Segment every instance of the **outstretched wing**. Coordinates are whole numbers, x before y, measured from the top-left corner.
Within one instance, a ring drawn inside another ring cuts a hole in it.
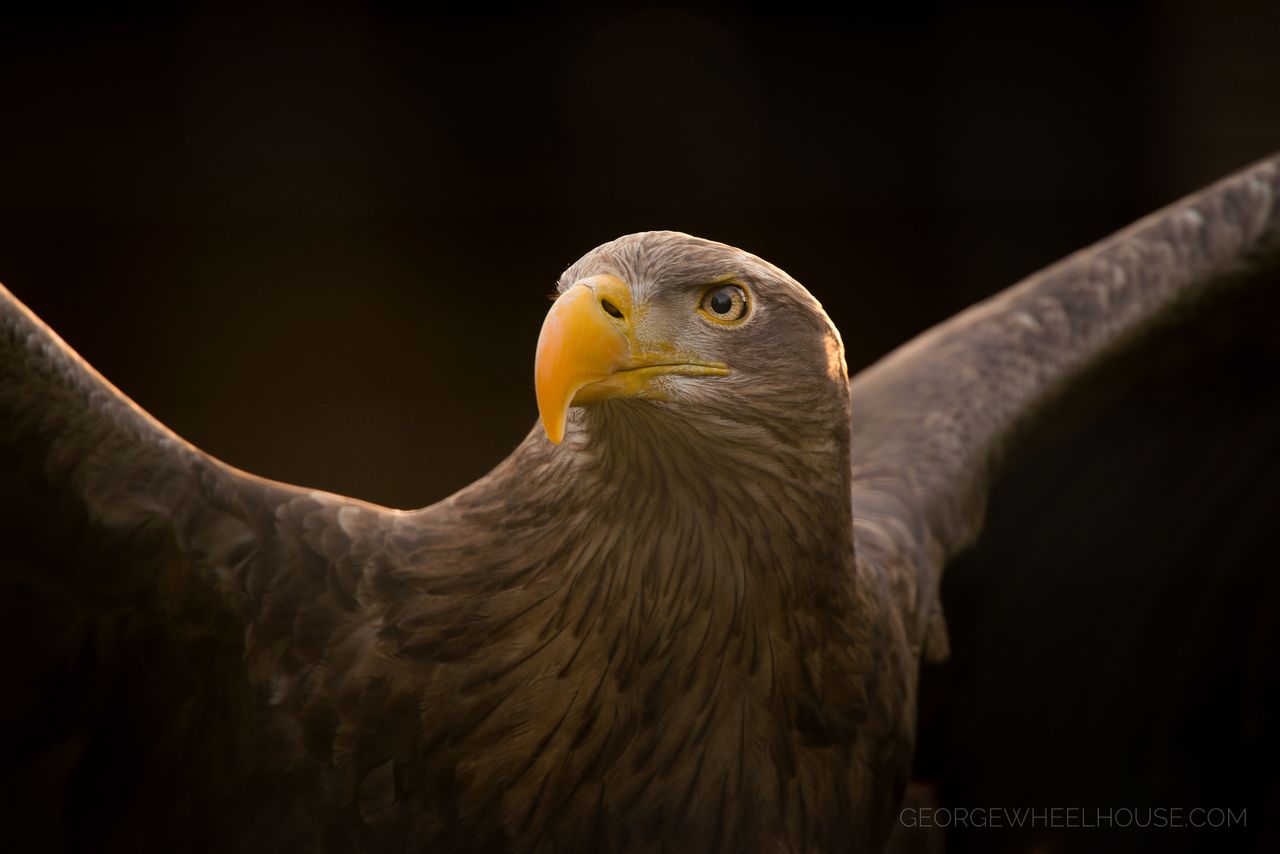
[[[1049,404],[1078,387],[1142,333],[1233,278],[1274,263],[1280,255],[1280,158],[1277,154],[1152,215],[929,330],[856,376],[852,383],[854,512],[860,538],[880,561],[905,568],[896,583],[919,632],[935,608],[937,574],[948,559],[973,541],[982,524],[988,488],[1001,467]]]
[[[361,560],[394,512],[254,478],[220,463],[177,437],[113,388],[7,291],[0,286],[0,647],[5,700],[0,706],[0,802],[8,847],[14,850],[120,850],[219,847],[216,818],[237,813],[236,802],[280,798],[276,827],[260,828],[263,850],[281,850],[289,817],[306,808],[278,775],[299,772],[297,734],[264,727],[260,710],[275,705],[292,711],[280,717],[284,728],[308,725],[295,697],[285,697],[293,675],[324,661],[324,649],[357,625]]]

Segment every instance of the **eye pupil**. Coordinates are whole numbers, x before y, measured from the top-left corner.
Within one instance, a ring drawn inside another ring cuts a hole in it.
[[[710,301],[710,307],[715,313],[723,315],[731,311],[733,306],[733,300],[731,295],[724,289],[713,294]]]

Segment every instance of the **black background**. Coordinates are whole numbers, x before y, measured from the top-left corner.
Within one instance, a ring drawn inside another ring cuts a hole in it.
[[[532,352],[550,288],[561,270],[590,247],[625,232],[668,227],[739,245],[781,265],[818,295],[842,331],[855,371],[928,326],[1173,199],[1280,147],[1280,10],[1272,3],[962,6],[915,3],[708,6],[697,13],[641,4],[610,11],[424,11],[411,6],[188,13],[17,7],[0,14],[0,279],[124,392],[196,445],[251,472],[403,507],[429,504],[484,474],[533,424]],[[947,587],[956,659],[927,673],[921,771],[957,803],[1251,805],[1249,830],[1177,837],[1180,844],[1213,848],[1270,844],[1265,815],[1276,810],[1278,563],[1269,537],[1277,509],[1275,298],[1265,294],[1161,352],[1156,372],[1120,398],[1105,421],[1036,455],[993,496],[990,537],[952,572]],[[1209,368],[1197,367],[1197,350],[1224,351],[1223,341],[1245,341]],[[1174,837],[1150,833],[1126,838],[1159,851]],[[1010,842],[989,832],[968,840],[976,850]]]

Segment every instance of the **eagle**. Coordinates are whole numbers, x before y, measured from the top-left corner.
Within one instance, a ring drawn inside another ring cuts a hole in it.
[[[989,488],[1038,416],[1167,318],[1280,256],[1280,154],[1184,199],[924,333],[850,379],[838,330],[802,284],[752,253],[678,232],[631,233],[591,250],[561,275],[534,354],[539,421],[511,454],[478,482],[425,509],[400,510],[252,476],[215,459],[174,434],[113,387],[7,291],[0,287],[0,491],[6,697],[0,722],[5,832],[15,851],[874,851],[884,847],[911,771],[920,662],[948,654],[938,590],[943,567],[979,535]]]

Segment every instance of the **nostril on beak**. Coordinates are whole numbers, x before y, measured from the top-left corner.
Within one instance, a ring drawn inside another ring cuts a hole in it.
[[[606,313],[613,317],[621,319],[623,318],[623,314],[619,309],[606,299],[600,299],[601,306]]]

